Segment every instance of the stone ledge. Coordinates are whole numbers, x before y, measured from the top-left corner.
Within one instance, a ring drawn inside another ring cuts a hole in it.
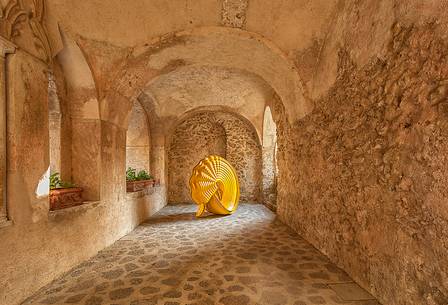
[[[135,192],[130,192],[126,193],[126,198],[127,200],[132,199],[138,199],[143,197],[153,195],[156,190],[157,189],[161,187],[160,185],[155,185],[155,186],[147,188],[147,189]]]
[[[69,208],[59,210],[51,211],[49,213],[49,218],[53,220],[55,220],[58,218],[66,216],[72,216],[83,213],[96,207],[100,205],[102,201],[86,201],[81,205]]]
[[[12,226],[13,222],[5,218],[4,219],[0,219],[0,229],[6,228],[7,227]]]

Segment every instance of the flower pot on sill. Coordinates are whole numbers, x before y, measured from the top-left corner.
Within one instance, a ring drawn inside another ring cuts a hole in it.
[[[154,186],[154,179],[150,179],[148,180],[130,181],[126,181],[126,186],[127,192],[135,192],[143,190],[151,186]]]
[[[50,190],[50,210],[58,210],[76,206],[83,204],[82,193],[83,189],[78,187],[74,187],[72,188],[66,188],[56,189]]]

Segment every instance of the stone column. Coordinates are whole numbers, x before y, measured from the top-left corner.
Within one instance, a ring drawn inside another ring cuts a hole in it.
[[[151,134],[151,171],[154,177],[160,180],[160,185],[165,186],[166,184],[166,151],[165,134],[160,130],[156,130],[152,129]]]
[[[7,103],[6,72],[6,55],[15,52],[15,45],[7,40],[0,36],[0,223],[7,219],[6,202],[6,165],[7,167],[6,156],[7,151],[6,148],[7,144],[6,123]]]
[[[150,161],[151,168],[151,172],[154,177],[160,181],[160,186],[156,187],[155,196],[153,200],[156,205],[161,208],[167,204],[167,157],[166,138],[165,133],[163,129],[159,129],[151,128],[151,148],[150,152],[151,156]],[[159,126],[155,128],[158,128],[162,125],[160,124],[155,123],[149,127],[155,126]]]

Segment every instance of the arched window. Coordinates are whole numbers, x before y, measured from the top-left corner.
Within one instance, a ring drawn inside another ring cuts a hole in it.
[[[61,136],[62,118],[61,107],[59,99],[56,85],[53,73],[50,72],[48,78],[48,96],[49,118],[49,130],[50,152],[50,172],[53,173],[57,172],[60,173],[61,171]]]
[[[270,107],[266,107],[264,116],[263,131],[263,149],[262,147],[263,164],[262,168],[263,174],[263,200],[266,205],[271,209],[275,210],[276,206],[277,188],[276,182],[277,172],[277,161],[276,157],[277,147],[277,130],[276,125],[273,119]]]
[[[235,169],[239,178],[241,202],[260,202],[261,196],[260,188],[261,182],[261,145],[254,126],[245,118],[233,113],[224,111],[213,111],[206,110],[193,112],[184,118],[175,128],[171,137],[168,155],[168,201],[173,204],[191,202],[189,182],[193,168],[204,158],[210,155],[218,155],[227,159]]]
[[[150,135],[148,118],[144,109],[140,103],[135,101],[130,115],[126,139],[126,169],[131,168],[135,169],[138,171],[144,170],[150,174]]]

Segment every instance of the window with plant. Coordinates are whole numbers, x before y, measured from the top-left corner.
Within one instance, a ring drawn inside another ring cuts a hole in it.
[[[136,181],[149,180],[154,178],[145,170],[141,170],[137,172],[138,171],[134,168],[129,167],[126,172],[126,180],[129,181]]]
[[[71,188],[76,186],[73,183],[64,181],[60,178],[60,174],[57,172],[50,175],[50,190],[58,189]]]

